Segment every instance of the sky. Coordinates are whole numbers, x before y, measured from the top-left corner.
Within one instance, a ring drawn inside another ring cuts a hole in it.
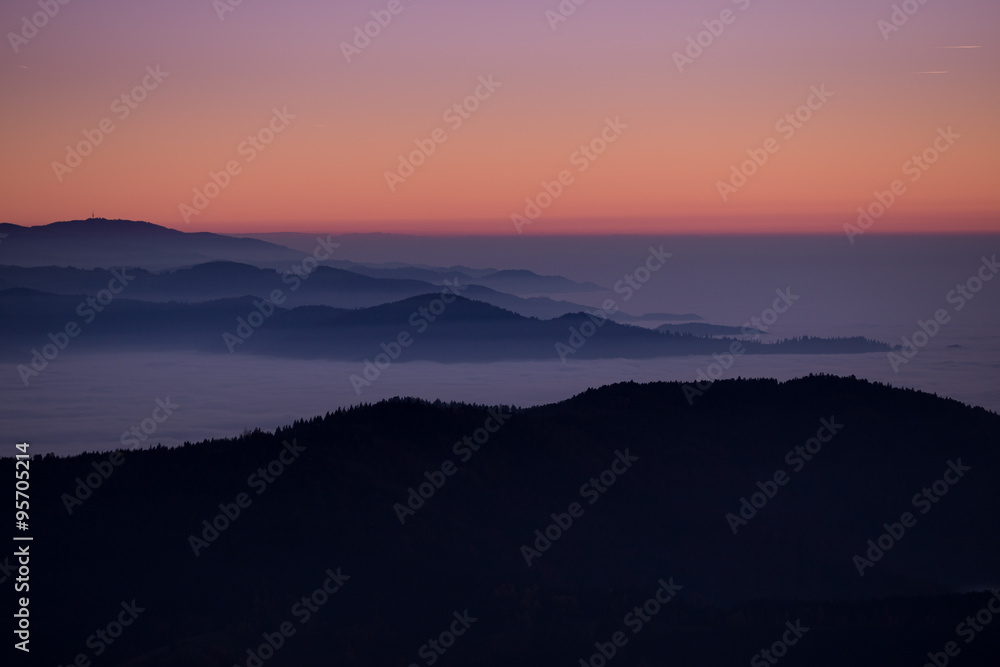
[[[33,225],[91,216],[145,220],[187,231],[246,232],[274,231],[397,232],[417,234],[838,233],[867,208],[874,232],[1000,231],[996,160],[1000,152],[1000,76],[997,40],[1000,6],[995,0],[962,0],[895,3],[878,0],[587,0],[578,6],[573,0],[337,0],[175,0],[169,3],[144,0],[8,0],[0,5],[2,115],[0,127],[0,222]]]

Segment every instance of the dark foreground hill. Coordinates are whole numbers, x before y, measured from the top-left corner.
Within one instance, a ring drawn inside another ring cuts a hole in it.
[[[938,397],[848,378],[816,376],[788,382],[736,380],[714,383],[690,405],[679,383],[621,384],[590,391],[558,404],[523,410],[400,399],[339,411],[278,430],[185,446],[31,461],[31,608],[33,663],[69,665],[81,653],[95,665],[581,665],[765,665],[764,649],[787,665],[922,665],[954,641],[960,665],[993,665],[1000,646],[1000,618],[985,626],[990,594],[969,592],[1000,583],[999,415]],[[4,562],[5,586],[13,585],[13,556]],[[4,478],[13,480],[13,462],[3,460]],[[977,632],[964,620],[982,611]]]

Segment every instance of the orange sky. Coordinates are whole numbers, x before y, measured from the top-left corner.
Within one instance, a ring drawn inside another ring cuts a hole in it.
[[[523,232],[527,234],[646,232],[838,232],[897,178],[907,187],[872,231],[1000,231],[996,160],[1000,150],[997,32],[1000,4],[985,0],[925,4],[885,40],[877,22],[890,18],[892,3],[863,1],[801,3],[791,0],[657,3],[645,0],[590,1],[553,30],[544,13],[554,2],[471,3],[454,0],[405,0],[389,25],[348,63],[340,45],[388,2],[245,2],[220,20],[210,2],[140,3],[112,0],[66,5],[15,52],[9,34],[20,32],[33,3],[4,3],[0,16],[8,40],[0,66],[4,121],[0,129],[0,221],[31,225],[90,216],[141,219],[193,231],[389,231],[417,233],[518,233],[511,219],[566,169],[568,184]],[[385,176],[438,127],[447,139],[392,192]],[[733,19],[700,55],[678,72],[674,55],[727,8]],[[723,202],[719,183],[771,137],[777,150]],[[775,123],[808,101],[813,86],[833,92],[790,137]],[[276,107],[295,115],[263,150],[240,150],[241,143],[267,126]],[[232,160],[239,172],[194,216],[196,193]],[[933,147],[940,129],[959,135],[916,180],[910,159]],[[626,126],[594,161],[574,154],[617,118]],[[73,170],[63,169],[68,146],[86,142],[84,131],[102,140]],[[482,98],[459,126],[443,113],[478,89]],[[114,100],[143,82],[152,88],[133,110]],[[487,94],[479,79],[490,75],[501,85]],[[146,72],[157,67],[169,74],[157,82]],[[114,131],[95,130],[106,117]]]

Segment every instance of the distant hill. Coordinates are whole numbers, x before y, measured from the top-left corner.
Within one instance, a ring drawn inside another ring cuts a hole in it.
[[[436,292],[387,304],[361,309],[339,309],[322,306],[307,306],[289,309],[264,305],[261,299],[245,297],[187,304],[173,302],[153,303],[119,297],[99,311],[81,296],[55,295],[17,289],[0,291],[0,353],[6,360],[25,359],[31,350],[49,343],[48,333],[62,331],[68,322],[76,322],[83,332],[72,342],[74,350],[142,350],[187,349],[208,352],[263,354],[280,357],[370,360],[405,335],[410,344],[394,353],[401,361],[488,362],[504,360],[551,359],[643,358],[727,352],[731,342],[686,334],[673,334],[602,320],[586,313],[567,314],[549,321],[526,317],[489,304],[452,295],[447,305]],[[822,339],[805,338],[767,344],[751,341],[741,343],[747,354],[880,352],[891,349],[886,344],[861,338]]]
[[[441,288],[445,281],[462,286],[467,297],[513,311],[526,316],[549,319],[586,310],[581,304],[544,297],[521,297],[472,283],[458,275],[431,274],[437,282],[407,278],[375,277],[354,271],[325,265],[309,267],[310,271],[292,270],[287,264],[280,271],[227,261],[215,261],[188,267],[152,272],[141,269],[130,270],[131,280],[126,294],[127,298],[148,301],[202,302],[215,299],[270,295],[273,290],[282,289],[289,307],[308,305],[326,305],[338,308],[356,308],[369,307],[428,293]],[[55,294],[97,294],[114,276],[110,271],[102,269],[89,270],[49,266],[39,267],[4,266],[0,263],[0,288],[25,287]],[[700,319],[695,314],[678,315],[661,313],[639,317],[620,312],[613,316],[616,321],[671,320]]]
[[[588,659],[621,630],[627,642],[607,665],[690,666],[744,664],[787,634],[788,623],[809,629],[781,664],[819,667],[921,665],[952,640],[962,647],[955,665],[994,666],[1000,635],[989,626],[966,645],[955,626],[987,606],[989,594],[962,592],[1000,581],[999,415],[927,394],[848,378],[813,376],[792,381],[734,380],[715,383],[690,407],[679,383],[623,384],[593,389],[564,402],[528,409],[398,399],[340,410],[277,430],[183,446],[125,451],[110,464],[108,453],[36,458],[31,465],[33,659],[39,664],[66,664],[86,649],[85,640],[134,600],[145,611],[101,659],[108,665],[239,665],[287,620],[293,630],[269,665],[426,665],[417,653],[467,610],[475,623],[449,647],[441,665],[573,665]],[[853,560],[908,510],[918,517],[861,577]],[[734,535],[726,518],[779,472],[790,476]],[[306,624],[295,608],[331,574],[349,576],[335,594],[317,596]],[[625,621],[663,588],[661,581],[678,588],[668,604],[649,604],[639,631]],[[934,487],[941,496],[924,515],[910,498]],[[788,457],[818,435],[828,440],[806,461]],[[76,488],[95,475],[99,483],[82,502],[73,501]],[[523,548],[540,541],[537,531],[551,535],[528,566]],[[1,462],[12,477],[13,461]]]
[[[590,282],[582,283],[570,280],[561,276],[543,276],[527,270],[471,269],[467,267],[444,267],[386,266],[362,264],[351,262],[334,262],[334,265],[365,275],[381,278],[400,278],[421,280],[438,284],[447,279],[488,287],[501,291],[520,295],[577,293],[601,291],[607,289]]]
[[[0,247],[0,263],[28,267],[51,266],[69,266],[87,269],[133,266],[154,270],[199,264],[214,260],[249,262],[302,261],[303,253],[282,246],[255,239],[233,237],[210,233],[187,233],[146,222],[93,218],[29,227],[6,223],[0,224],[0,233],[7,235]]]
[[[0,234],[4,234],[0,264],[24,267],[75,267],[84,269],[132,266],[154,271],[187,267],[214,261],[240,262],[285,271],[312,254],[317,245],[317,235],[290,235],[304,249],[294,249],[246,235],[225,235],[202,232],[190,233],[140,221],[91,218],[29,227],[0,222]],[[361,264],[333,257],[324,264],[374,278],[440,283],[447,278],[515,294],[551,294],[598,291],[605,289],[592,283],[580,283],[561,276],[542,276],[526,270],[471,269],[467,267],[441,267]]]
[[[656,328],[656,330],[665,333],[672,333],[691,334],[701,336],[729,336],[762,335],[767,332],[748,327],[748,328],[696,322],[681,324],[665,324]]]
[[[423,294],[449,281],[471,286],[466,296],[531,317],[549,319],[584,310],[586,306],[545,296],[604,291],[597,284],[576,282],[561,276],[541,275],[525,270],[473,269],[465,266],[437,267],[397,263],[367,264],[332,258],[316,261],[312,256],[318,245],[317,235],[292,234],[264,235],[268,238],[293,240],[296,250],[245,235],[231,236],[207,233],[187,233],[146,222],[96,218],[29,227],[0,223],[0,234],[6,234],[0,253],[0,288],[26,287],[56,294],[92,294],[107,285],[107,268],[136,266],[138,277],[129,290],[129,298],[154,301],[180,301],[193,302],[267,294],[277,287],[285,290],[289,306],[324,305],[340,308],[368,307]],[[622,311],[611,316],[617,322],[666,322],[701,320],[696,314],[649,313],[637,315]],[[318,237],[335,246],[334,237]]]

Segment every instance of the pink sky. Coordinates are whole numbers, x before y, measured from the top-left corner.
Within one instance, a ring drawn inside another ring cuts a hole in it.
[[[3,106],[0,221],[34,225],[91,215],[146,220],[191,231],[402,231],[414,233],[516,234],[513,215],[530,216],[530,200],[547,206],[522,230],[525,234],[647,232],[837,232],[897,181],[899,192],[876,228],[880,231],[1000,231],[995,161],[1000,149],[997,41],[1000,5],[990,0],[927,2],[891,32],[892,2],[761,0],[667,3],[637,0],[589,0],[564,21],[550,22],[559,0],[498,3],[428,0],[385,2],[245,1],[220,17],[209,0],[69,2],[33,33],[22,21],[40,11],[37,2],[4,2],[0,19],[6,37],[0,68]],[[374,11],[392,20],[347,62],[343,47]],[[678,67],[676,54],[708,27],[719,35],[703,34],[704,51]],[[418,150],[418,142],[435,150],[411,171],[400,169],[400,158]],[[90,155],[67,162],[67,146],[81,145]],[[754,155],[764,164],[745,164],[745,183],[732,172]],[[142,102],[120,99],[145,82]],[[800,121],[781,121],[799,108]],[[912,162],[924,153],[934,164]],[[464,111],[445,111],[468,100]]]

